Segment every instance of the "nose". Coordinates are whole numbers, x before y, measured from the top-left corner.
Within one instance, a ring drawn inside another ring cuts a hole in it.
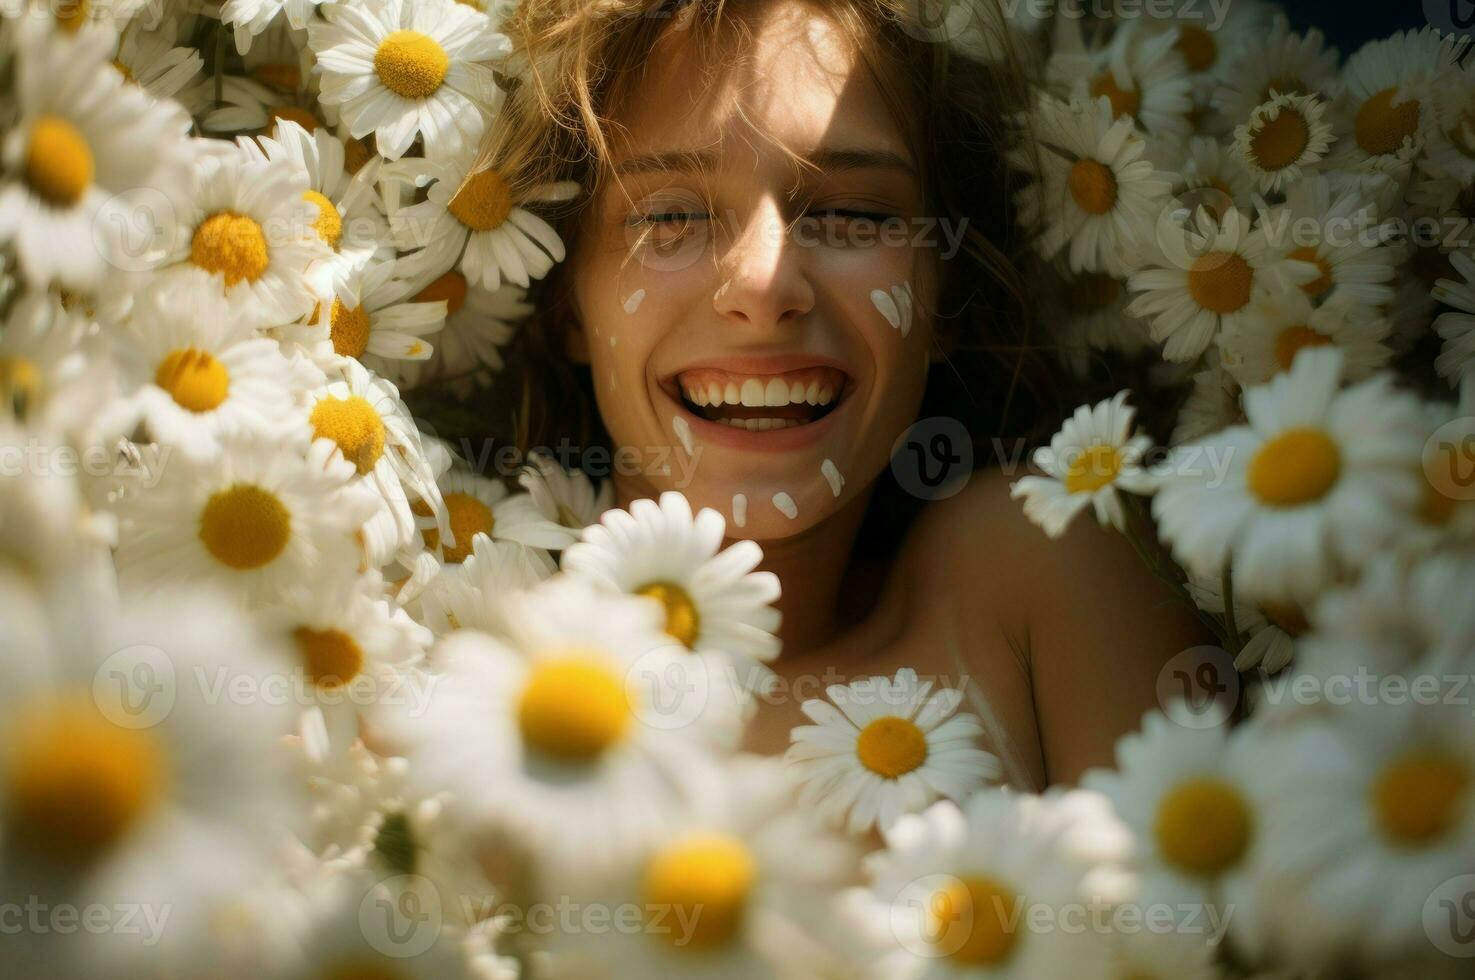
[[[724,276],[713,298],[714,308],[727,321],[743,325],[767,328],[789,325],[810,311],[814,303],[814,291],[806,273],[795,243],[791,240],[781,207],[772,196],[764,196],[719,264]]]

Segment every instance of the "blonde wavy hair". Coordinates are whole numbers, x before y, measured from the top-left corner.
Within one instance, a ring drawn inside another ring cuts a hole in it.
[[[922,172],[930,216],[966,224],[958,253],[943,263],[936,332],[952,369],[932,372],[927,412],[962,418],[978,436],[1021,434],[1044,413],[1024,408],[1018,395],[1050,387],[1034,335],[1028,287],[1031,254],[1015,223],[1014,197],[1025,182],[1004,163],[1005,148],[1032,144],[1018,129],[1039,61],[1014,42],[998,0],[975,0],[989,59],[960,56],[951,45],[928,39],[914,18],[918,0],[804,0],[839,25],[873,75]],[[553,223],[573,255],[584,207],[617,179],[610,164],[621,108],[637,89],[656,41],[666,30],[684,30],[714,78],[745,51],[750,15],[769,0],[521,0],[502,25],[517,50],[505,103],[473,169],[495,168],[516,202],[557,181],[575,181],[583,192],[563,206],[531,205]],[[566,440],[579,447],[609,443],[594,404],[589,374],[566,356],[574,262],[562,262],[528,295],[535,311],[507,350],[507,367],[484,404],[472,407],[490,434],[515,440],[521,450]]]

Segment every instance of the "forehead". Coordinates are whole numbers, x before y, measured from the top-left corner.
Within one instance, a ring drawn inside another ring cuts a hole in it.
[[[885,103],[873,75],[847,35],[839,26],[800,0],[783,0],[763,6],[745,20],[747,34],[735,35],[730,24],[727,38],[718,47],[723,61],[715,66],[704,62],[702,46],[679,24],[667,29],[655,46],[643,77],[627,93],[618,116],[623,128],[616,160],[672,150],[722,149],[725,154],[744,148],[760,153],[775,143],[805,156],[822,146],[865,146],[889,151],[912,163],[912,154]],[[743,37],[741,50],[732,50],[732,38]]]

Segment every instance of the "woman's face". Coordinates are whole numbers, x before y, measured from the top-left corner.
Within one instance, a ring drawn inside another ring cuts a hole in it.
[[[814,526],[863,493],[888,463],[892,445],[916,415],[923,393],[932,339],[936,250],[914,245],[926,203],[917,163],[883,103],[879,90],[837,27],[796,0],[779,0],[752,22],[753,43],[744,65],[704,85],[704,67],[681,29],[668,30],[650,58],[648,75],[629,100],[613,164],[620,177],[591,205],[571,258],[578,326],[571,339],[572,355],[591,365],[600,412],[616,447],[628,454],[616,477],[624,498],[681,489],[696,507],[713,507],[728,517],[732,534],[762,540],[788,537]],[[799,167],[784,148],[818,165],[818,170]]]

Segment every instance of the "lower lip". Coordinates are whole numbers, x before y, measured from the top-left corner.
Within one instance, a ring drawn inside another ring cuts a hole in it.
[[[753,431],[709,420],[691,411],[681,402],[674,399],[662,388],[662,393],[667,399],[675,402],[677,409],[689,424],[694,440],[739,450],[755,452],[789,452],[808,448],[823,438],[832,426],[832,421],[845,407],[846,398],[822,418],[803,425],[765,431]]]

